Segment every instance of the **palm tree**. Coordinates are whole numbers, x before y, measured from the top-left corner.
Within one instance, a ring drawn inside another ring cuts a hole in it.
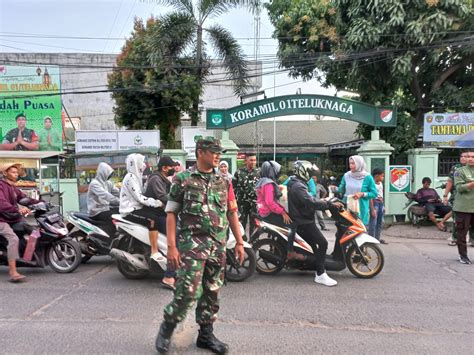
[[[152,38],[150,44],[153,54],[151,58],[152,62],[169,62],[170,68],[177,63],[173,60],[182,57],[194,57],[192,68],[200,84],[200,95],[194,99],[191,114],[191,125],[196,126],[199,120],[199,105],[202,89],[210,73],[211,63],[205,47],[208,42],[213,46],[216,53],[226,71],[227,78],[232,80],[235,94],[240,95],[244,93],[249,83],[246,76],[247,66],[242,49],[230,32],[219,24],[204,26],[209,19],[215,18],[242,4],[251,6],[255,0],[197,0],[195,5],[191,0],[156,0],[159,4],[172,7],[174,11],[160,18],[161,25],[161,31]],[[205,35],[207,40],[203,40]]]

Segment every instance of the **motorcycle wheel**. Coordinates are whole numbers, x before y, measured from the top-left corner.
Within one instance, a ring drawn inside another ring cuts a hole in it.
[[[81,263],[82,257],[81,249],[78,243],[74,240],[68,238],[64,238],[54,243],[47,249],[46,254],[46,259],[48,264],[55,272],[60,273],[70,273],[74,271]]]
[[[373,243],[366,243],[359,247],[362,253],[362,256],[354,245],[350,245],[345,255],[347,267],[356,277],[366,279],[374,277],[382,271],[384,264],[384,256],[382,251],[378,245]]]
[[[81,231],[77,231],[69,235],[69,237],[78,242],[81,248],[81,250],[83,254],[81,263],[84,264],[88,262],[94,255],[88,252],[87,251],[88,245],[86,240],[86,236],[87,237],[85,233]]]
[[[235,256],[234,249],[227,249],[226,266],[226,280],[233,282],[241,282],[247,279],[253,275],[255,271],[256,265],[256,260],[255,253],[252,248],[245,248],[245,257],[241,266]]]
[[[285,260],[286,258],[286,249],[279,243],[275,240],[266,238],[257,240],[253,246],[256,256],[256,269],[258,273],[269,275],[275,274],[281,271],[285,265],[285,263],[275,264],[270,261],[266,260],[260,255],[262,251],[265,252],[270,253]]]
[[[117,267],[119,271],[125,278],[130,279],[136,280],[145,278],[149,275],[149,271],[137,269],[129,265],[129,264],[118,259],[116,259]],[[119,243],[117,247],[119,249],[130,253],[131,254],[137,254],[145,259],[143,255],[145,255],[146,251],[144,247],[142,247],[139,243],[133,242],[130,249],[129,246],[129,242],[130,238],[129,237],[125,238],[122,238]]]

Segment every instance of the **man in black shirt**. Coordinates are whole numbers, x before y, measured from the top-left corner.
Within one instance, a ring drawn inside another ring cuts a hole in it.
[[[17,128],[12,129],[4,136],[2,144],[0,144],[0,150],[15,150],[19,151],[30,150],[39,150],[39,138],[36,134],[34,130],[26,128],[26,116],[23,114],[18,114],[16,117]]]

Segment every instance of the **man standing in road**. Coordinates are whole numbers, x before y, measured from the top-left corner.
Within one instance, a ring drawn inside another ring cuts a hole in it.
[[[212,137],[198,138],[196,145],[197,162],[195,166],[176,175],[173,182],[166,207],[167,221],[168,260],[178,271],[176,289],[172,302],[164,308],[164,317],[155,344],[159,353],[167,353],[173,332],[178,322],[182,321],[193,304],[197,299],[196,320],[200,327],[196,345],[201,348],[210,349],[213,353],[224,354],[228,352],[228,345],[218,340],[213,333],[213,327],[219,308],[218,296],[219,290],[223,284],[226,261],[226,234],[229,223],[237,241],[235,251],[237,259],[242,263],[244,256],[243,240],[240,231],[235,198],[232,186],[226,178],[216,172],[222,151],[220,141]],[[179,253],[176,247],[176,221],[180,219],[181,231],[179,242]],[[201,287],[203,292],[198,296]]]
[[[242,168],[236,171],[233,181],[233,185],[235,189],[236,196],[240,214],[240,220],[245,230],[247,227],[247,222],[249,225],[249,236],[251,236],[255,227],[255,222],[253,217],[257,215],[256,196],[256,185],[260,177],[260,169],[256,168],[257,161],[255,153],[247,153],[245,160],[245,167]]]
[[[455,222],[457,235],[457,243],[459,255],[459,262],[463,264],[472,264],[467,254],[467,246],[466,239],[469,229],[474,228],[474,150],[472,149],[467,152],[466,165],[456,170],[454,174],[454,184],[457,192],[455,197],[453,209],[455,212],[456,218]]]

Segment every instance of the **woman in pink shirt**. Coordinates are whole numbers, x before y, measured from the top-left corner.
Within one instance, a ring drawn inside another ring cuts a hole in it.
[[[291,220],[288,214],[280,203],[279,200],[282,194],[278,186],[277,181],[281,168],[281,165],[274,161],[267,161],[262,164],[261,171],[261,178],[256,185],[258,215],[266,222],[285,228],[289,228],[288,241],[288,253],[287,258],[291,260],[304,260],[304,256],[295,252],[293,246],[296,229]]]

